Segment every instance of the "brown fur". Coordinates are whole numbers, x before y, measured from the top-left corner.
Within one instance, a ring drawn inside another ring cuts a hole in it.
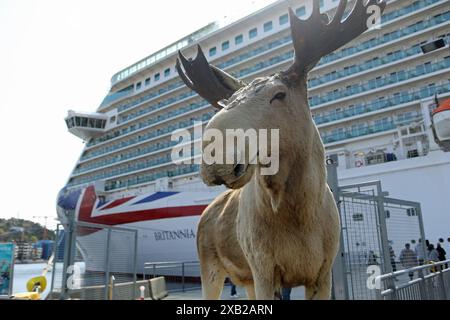
[[[338,248],[340,227],[338,212],[331,192],[326,183],[324,148],[317,129],[312,120],[306,98],[306,84],[290,86],[288,80],[276,75],[269,78],[259,79],[234,94],[227,103],[234,107],[224,109],[215,115],[207,127],[224,131],[228,128],[280,128],[280,168],[277,174],[263,177],[260,173],[262,164],[249,165],[244,174],[237,177],[233,176],[233,165],[202,164],[201,173],[204,181],[209,184],[217,184],[217,176],[231,189],[216,198],[204,211],[199,222],[197,244],[201,267],[203,294],[205,299],[219,299],[225,278],[229,276],[236,285],[245,286],[250,299],[273,299],[276,291],[283,287],[306,286],[306,299],[329,299],[331,290],[331,268]],[[279,91],[287,93],[283,101],[268,102]]]

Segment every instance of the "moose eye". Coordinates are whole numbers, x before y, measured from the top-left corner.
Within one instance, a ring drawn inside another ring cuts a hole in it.
[[[280,101],[284,99],[286,97],[286,93],[284,92],[278,92],[278,93],[274,95],[270,101],[271,104],[274,100],[280,100]]]

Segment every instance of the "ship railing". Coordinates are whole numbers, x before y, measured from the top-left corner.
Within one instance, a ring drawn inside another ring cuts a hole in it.
[[[377,298],[381,300],[450,300],[450,259],[444,261],[436,262],[430,261],[426,264],[419,266],[398,271],[378,276],[375,279],[375,285],[377,292]],[[406,283],[396,284],[400,276],[419,276]]]
[[[148,262],[144,263],[144,271],[143,278],[146,279],[147,277],[154,278],[162,275],[168,279],[168,291],[171,292],[194,290],[200,287],[199,261],[163,261],[161,262]],[[188,272],[189,268],[194,268],[194,272]],[[196,279],[193,281],[198,285],[191,285],[192,279]],[[174,282],[170,280],[174,278]]]

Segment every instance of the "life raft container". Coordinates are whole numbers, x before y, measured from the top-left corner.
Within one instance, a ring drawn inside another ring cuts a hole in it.
[[[450,98],[438,104],[438,107],[432,111],[432,127],[436,143],[446,152],[450,151]]]

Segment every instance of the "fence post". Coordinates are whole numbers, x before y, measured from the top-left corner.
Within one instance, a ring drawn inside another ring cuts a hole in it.
[[[442,271],[444,267],[444,264],[438,266],[439,270],[439,273],[438,278],[440,283],[439,288],[441,292],[441,300],[447,300],[447,295],[445,285],[445,283]]]
[[[395,283],[395,278],[391,277],[388,281],[388,283],[387,287],[392,290],[392,299],[390,300],[398,300],[397,293],[397,291]]]
[[[425,254],[424,258],[424,262],[425,264],[427,250],[425,242],[426,242],[424,229],[423,220],[422,214],[421,207],[420,203],[416,203],[416,204],[415,208],[418,216],[419,222],[420,235],[421,239],[422,249]]]
[[[114,293],[115,277],[113,276],[111,276],[110,279],[108,286],[109,286],[109,293],[108,300],[114,300]]]
[[[51,282],[50,291],[49,295],[51,296],[53,294],[55,277],[56,269],[56,264],[58,261],[59,252],[58,251],[58,242],[60,233],[60,229],[61,225],[59,224],[58,223],[56,231],[56,235],[53,247],[53,258],[52,271],[52,275]]]
[[[133,300],[137,299],[136,298],[136,293],[137,289],[136,287],[137,275],[137,256],[138,236],[138,232],[139,231],[135,230],[134,249],[134,259],[133,278]],[[144,270],[143,272],[145,273],[145,264],[144,266]],[[145,278],[145,274],[144,275],[144,280]]]
[[[182,262],[182,291],[185,292],[185,264],[186,263]]]
[[[343,233],[342,216],[339,203],[340,199],[340,193],[337,174],[338,160],[337,155],[332,155],[326,160],[327,178],[327,182],[332,192],[339,214],[341,227],[338,252],[335,259],[332,269],[332,299],[339,300],[346,300],[349,298],[347,277],[345,262],[345,256]]]
[[[428,300],[427,289],[426,291],[425,283],[425,279],[423,271],[423,269],[419,269],[421,270],[418,270],[418,274],[421,279],[419,286],[419,289],[422,301],[423,300]]]
[[[76,223],[74,214],[74,210],[67,210],[65,211],[68,224],[67,231],[65,234],[64,256],[63,269],[63,273],[60,299],[63,300],[65,299],[69,289],[67,285],[68,276],[67,275],[69,267],[74,265],[75,254],[76,250],[76,243],[75,245],[76,237]]]
[[[388,273],[392,272],[392,267],[390,263],[389,243],[388,239],[387,230],[386,219],[386,215],[384,207],[384,199],[383,192],[381,186],[381,182],[376,180],[377,193],[377,197],[376,197],[378,212],[380,232],[381,247],[383,259],[382,268],[382,273]]]
[[[104,300],[107,300],[108,298],[108,285],[110,274],[109,268],[110,266],[110,247],[111,233],[111,229],[108,228],[107,235],[106,257],[105,260],[105,282],[104,280],[105,285],[104,296]]]

